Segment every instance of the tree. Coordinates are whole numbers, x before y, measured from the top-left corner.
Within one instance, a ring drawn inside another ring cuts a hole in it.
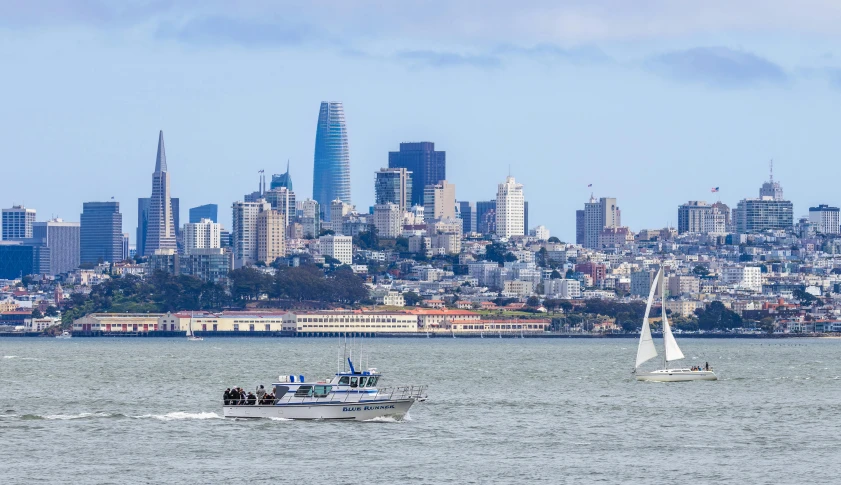
[[[493,243],[485,247],[485,259],[488,261],[496,262],[501,265],[505,262],[512,262],[517,260],[516,256],[509,252],[505,246],[499,243]]]
[[[700,330],[726,330],[734,328],[739,328],[743,326],[742,318],[734,312],[726,308],[721,301],[716,300],[710,303],[706,309],[700,308],[695,310],[698,320],[698,326]]]
[[[573,307],[572,303],[567,300],[561,300],[559,305],[561,309],[562,309],[564,313],[569,313],[573,308]]]
[[[806,306],[811,306],[819,299],[811,294],[803,290],[799,289],[795,289],[792,293],[792,296],[799,301],[801,305]]]
[[[705,277],[703,276],[707,276],[710,274],[709,270],[705,267],[701,265],[696,265],[693,269],[693,273],[698,276]]]
[[[335,231],[330,229],[323,229],[319,232],[318,237],[319,237],[327,235],[335,235]]]
[[[58,309],[54,306],[51,305],[46,308],[45,313],[46,316],[54,317],[58,315]]]
[[[562,276],[557,270],[553,270],[551,274],[550,275],[550,279],[562,279]]]
[[[363,250],[379,250],[380,248],[378,232],[375,226],[369,225],[367,231],[360,232],[357,236],[353,236],[353,244]]]
[[[531,308],[537,308],[540,304],[540,300],[537,296],[531,295],[527,300],[526,305]]]
[[[268,292],[272,282],[271,276],[252,267],[243,267],[229,272],[229,278],[231,282],[231,292],[234,299],[242,301],[249,300],[257,300],[260,294]]]
[[[555,236],[551,236],[548,240],[549,243],[561,243],[560,239],[559,238]]]
[[[769,334],[773,334],[775,327],[775,319],[770,316],[761,319],[758,326],[761,330]]]
[[[408,291],[403,294],[405,302],[407,306],[415,306],[423,301],[423,297],[412,291]]]
[[[31,318],[36,319],[40,319],[44,317],[44,315],[36,308],[32,310],[31,314]]]

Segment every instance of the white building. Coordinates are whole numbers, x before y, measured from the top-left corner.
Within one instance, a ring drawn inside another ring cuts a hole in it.
[[[507,239],[513,236],[521,236],[525,235],[524,219],[524,204],[523,185],[515,182],[514,177],[508,176],[505,182],[498,185],[498,190],[496,200],[496,234]]]
[[[330,235],[326,235],[319,238],[320,252],[322,256],[329,256],[341,262],[348,265],[352,264],[352,236]]]
[[[534,237],[540,241],[546,241],[550,238],[550,233],[549,229],[542,225],[539,225],[529,231],[529,235]]]
[[[424,192],[424,217],[427,221],[431,219],[456,218],[456,210],[455,185],[448,183],[445,179],[436,184],[425,187]]]
[[[234,269],[253,264],[258,261],[258,247],[257,226],[258,216],[261,212],[271,210],[271,205],[266,201],[261,199],[255,202],[235,202],[232,207],[233,211],[233,223],[232,231],[234,262]]]
[[[732,285],[739,289],[749,290],[755,292],[761,292],[762,288],[762,283],[761,268],[752,266],[731,266],[723,269],[722,276],[725,284]]]
[[[36,216],[36,210],[19,205],[7,209],[2,209],[2,240],[15,240],[33,238],[33,226]]]
[[[387,238],[396,238],[400,236],[402,232],[403,215],[398,204],[390,203],[378,204],[374,206],[374,224],[380,237]]]
[[[822,204],[816,207],[810,207],[809,212],[809,221],[815,225],[816,232],[822,234],[837,234],[841,233],[841,221],[839,221],[839,208]]]
[[[544,286],[544,293],[547,297],[551,297],[565,299],[577,299],[581,297],[581,286],[579,280],[569,279],[548,279],[543,282]]]
[[[208,249],[221,247],[220,242],[221,226],[219,223],[215,223],[210,219],[202,219],[197,223],[187,223],[183,225],[183,251],[185,255],[190,255],[195,249]]]
[[[616,228],[621,226],[621,222],[620,211],[618,207],[616,198],[601,198],[598,200],[591,196],[589,202],[585,204],[585,208],[581,213],[580,220],[577,213],[576,230],[577,236],[575,242],[589,248],[598,248],[600,236],[604,228]]]
[[[344,216],[350,213],[355,208],[351,205],[346,203],[338,199],[336,199],[331,202],[330,209],[330,219],[331,229],[337,234],[342,234],[342,225]]]

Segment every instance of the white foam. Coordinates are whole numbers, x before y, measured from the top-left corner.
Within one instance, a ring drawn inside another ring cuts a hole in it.
[[[10,355],[6,355],[8,356],[3,356],[4,359],[11,359],[16,358],[19,356]]]
[[[274,421],[294,421],[290,418],[276,417],[270,417],[267,419]]]
[[[53,415],[47,415],[43,416],[43,419],[52,420],[68,420],[81,419],[91,417],[112,417],[116,415],[110,413],[98,412],[96,413],[83,413],[72,415],[57,414]]]
[[[389,416],[381,416],[375,417],[371,419],[365,420],[365,422],[381,422],[398,423],[408,421],[412,421],[411,417],[408,413],[401,417]]]
[[[135,416],[135,418],[151,418],[164,421],[183,420],[194,419],[198,420],[215,419],[222,419],[222,417],[215,413],[211,412],[190,413],[184,412],[173,412],[162,415],[147,415]]]

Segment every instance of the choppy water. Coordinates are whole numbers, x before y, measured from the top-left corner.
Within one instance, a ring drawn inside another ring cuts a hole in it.
[[[0,339],[0,483],[297,483],[754,483],[840,483],[841,340],[802,339],[777,341],[685,339],[681,342],[689,363],[712,363],[721,381],[673,384],[642,383],[629,380],[636,340],[372,339],[366,342],[371,364],[385,373],[387,384],[430,384],[428,402],[416,404],[403,422],[315,422],[221,419],[220,399],[225,386],[268,384],[283,372],[324,378],[336,370],[336,340],[319,339],[209,339],[201,342],[167,339],[67,339]]]

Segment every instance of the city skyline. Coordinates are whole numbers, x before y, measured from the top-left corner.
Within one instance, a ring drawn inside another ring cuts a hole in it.
[[[181,6],[129,8],[120,16],[109,5],[96,3],[100,15],[61,15],[57,8],[9,4],[0,7],[0,48],[11,68],[32,73],[26,78],[4,78],[4,88],[21,94],[10,100],[0,134],[12,163],[1,185],[5,207],[20,204],[37,209],[40,217],[76,220],[84,201],[120,199],[125,214],[123,231],[135,235],[135,201],[147,194],[148,132],[163,128],[171,139],[173,187],[185,208],[213,202],[224,208],[252,187],[258,170],[279,174],[289,159],[301,200],[312,183],[314,110],[323,98],[343,101],[351,130],[353,201],[359,209],[373,205],[373,173],[387,164],[387,154],[403,141],[432,140],[449,155],[447,178],[459,187],[458,200],[487,201],[510,167],[531,201],[530,225],[543,224],[565,240],[574,240],[574,212],[592,191],[622,200],[625,224],[635,229],[677,224],[674,206],[689,200],[709,200],[708,187],[721,187],[720,199],[732,208],[765,179],[768,159],[776,160],[775,178],[784,182],[797,219],[819,204],[839,205],[830,176],[804,183],[796,178],[798,168],[811,165],[817,173],[831,168],[841,154],[834,132],[841,119],[832,101],[841,96],[837,81],[841,40],[834,28],[840,13],[817,2],[808,5],[810,23],[779,2],[758,11],[718,2],[715,17],[699,16],[699,5],[669,10],[662,1],[648,3],[637,12],[611,1],[612,8],[594,11],[575,4],[549,7],[536,3],[516,8],[492,3],[470,11],[485,28],[475,32],[449,28],[469,13],[457,2],[440,10],[414,7],[414,14],[445,35],[433,46],[402,15],[364,5],[346,15],[389,20],[371,24],[370,38],[344,31],[346,22],[326,22],[339,13],[306,5],[281,16],[282,7],[268,7],[259,18],[249,11],[235,18],[218,3],[208,2],[202,12],[186,12]],[[213,16],[229,28],[224,36],[208,36],[201,20]],[[570,29],[554,29],[536,19],[584,18]],[[755,30],[765,19],[781,41],[772,44]],[[58,71],[72,74],[59,87],[50,82]],[[345,50],[316,39],[344,38]],[[231,76],[218,76],[220,62],[233,66]],[[39,173],[37,195],[25,182]],[[378,51],[370,45],[386,40],[392,50]],[[229,211],[221,210],[221,224],[231,227]],[[119,164],[119,171],[103,169],[110,163]],[[659,190],[639,190],[656,182]],[[43,112],[53,121],[44,125]]]

